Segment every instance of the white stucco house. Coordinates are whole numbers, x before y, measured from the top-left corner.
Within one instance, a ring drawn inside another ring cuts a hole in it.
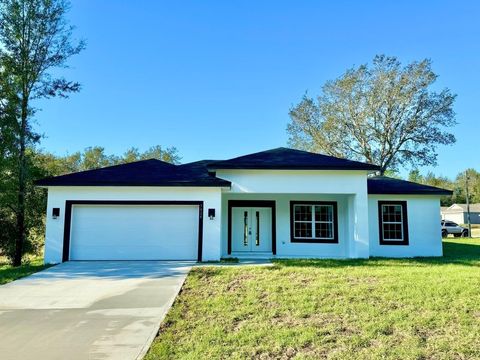
[[[468,219],[467,204],[454,204],[449,207],[442,207],[441,210],[442,220],[452,221],[458,224],[468,224]],[[476,204],[470,204],[470,224],[480,224],[480,203]]]
[[[451,191],[386,177],[370,176],[378,169],[374,165],[286,148],[279,148],[221,161],[206,160],[174,166],[158,160],[147,160],[39,180],[36,185],[48,188],[45,254],[45,263],[57,263],[70,260],[218,260],[223,257],[256,258],[344,258],[441,256],[440,197]]]

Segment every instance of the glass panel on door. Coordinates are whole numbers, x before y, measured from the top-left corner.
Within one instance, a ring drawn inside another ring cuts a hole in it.
[[[272,229],[271,208],[248,208],[232,207],[232,227],[231,231],[232,241],[232,252],[268,252],[272,251]]]

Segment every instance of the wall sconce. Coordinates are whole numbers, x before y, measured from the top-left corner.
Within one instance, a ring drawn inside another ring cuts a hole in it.
[[[60,208],[53,208],[52,211],[52,217],[53,219],[57,219],[60,215]]]
[[[215,217],[215,209],[213,208],[209,208],[208,211],[208,217],[211,219],[209,220],[213,220]]]

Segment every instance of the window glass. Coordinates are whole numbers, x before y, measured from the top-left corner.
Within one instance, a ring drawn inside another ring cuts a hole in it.
[[[402,204],[383,204],[381,208],[382,210],[381,218],[382,222],[383,238],[384,241],[401,241],[405,238],[403,233]]]
[[[312,219],[312,207],[309,205],[295,205],[294,210],[295,208],[295,221],[311,221]]]
[[[308,222],[299,222],[295,224],[295,237],[300,238],[311,238],[312,236],[312,223]]]
[[[334,212],[333,205],[329,205],[315,204],[311,205],[305,204],[294,205],[294,237],[302,239],[334,239]]]

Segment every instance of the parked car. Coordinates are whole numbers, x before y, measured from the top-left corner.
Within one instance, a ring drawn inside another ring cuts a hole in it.
[[[456,237],[467,237],[468,235],[468,229],[461,226],[451,221],[447,221],[443,220],[441,221],[442,233],[442,237],[446,237],[450,234],[453,234],[455,238]]]

